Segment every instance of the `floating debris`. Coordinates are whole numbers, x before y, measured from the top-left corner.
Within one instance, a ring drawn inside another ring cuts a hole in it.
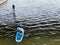
[[[42,37],[36,37],[33,39],[40,39]]]
[[[60,39],[53,39],[53,41],[60,41]]]
[[[42,45],[46,45],[48,44],[44,44]]]

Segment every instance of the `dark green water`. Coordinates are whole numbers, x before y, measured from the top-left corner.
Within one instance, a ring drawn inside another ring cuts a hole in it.
[[[0,39],[0,45],[60,45],[60,36],[58,39],[57,37],[53,38],[53,36],[51,37],[47,37],[49,38],[44,37],[46,38],[38,37],[29,37],[31,38],[27,37],[29,38],[24,38],[22,42],[20,43],[16,43],[14,39],[12,38],[4,38]]]

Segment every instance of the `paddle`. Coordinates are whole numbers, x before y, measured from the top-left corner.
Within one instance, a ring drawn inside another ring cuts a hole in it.
[[[24,30],[25,29],[21,28],[20,24],[15,25],[16,27],[16,29],[17,31],[15,39],[17,43],[22,42],[24,35]],[[15,24],[16,20],[15,9],[15,5],[14,4],[12,5],[13,11],[14,23]]]
[[[13,4],[12,6],[13,12],[14,24],[16,22],[16,18],[15,11],[15,5]]]

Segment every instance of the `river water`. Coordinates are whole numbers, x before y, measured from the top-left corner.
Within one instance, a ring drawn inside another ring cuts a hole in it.
[[[13,11],[12,7],[13,3],[16,7],[15,12],[16,17],[16,21],[20,21],[18,22],[23,25],[24,29],[29,30],[33,31],[31,30],[35,31],[33,30],[60,30],[60,2],[59,4],[60,1],[58,0],[51,0],[53,1],[49,0],[8,0],[8,1],[4,3],[1,5],[0,6],[0,24],[5,25],[7,23],[14,23],[13,15]],[[4,31],[3,30],[3,32],[4,32]]]
[[[38,0],[28,0],[30,1],[26,0],[27,1],[23,0],[8,0],[7,2],[1,5],[0,6],[0,21],[7,22],[13,22],[12,19],[13,21],[13,17],[12,13],[13,13],[12,9],[12,5],[15,4],[16,8],[16,12],[15,10],[16,14],[16,18],[18,22],[18,20],[21,21],[22,24],[25,24],[25,27],[27,25],[31,25],[26,27],[32,28],[36,28],[34,27],[38,28],[39,26],[39,28],[43,26],[48,26],[49,26],[50,29],[52,25],[57,24],[55,23],[59,24],[60,20],[59,22],[60,18],[59,19],[60,15],[60,11],[59,8],[60,10],[59,4],[59,0],[51,0],[53,1],[49,0],[45,0],[47,1],[41,0],[36,1]],[[54,29],[55,29],[54,26],[51,28]],[[60,26],[55,26],[58,27]],[[45,27],[47,28],[49,27],[47,27]],[[44,29],[44,28],[43,27],[43,29]]]
[[[21,45],[19,44],[24,45],[60,45],[60,30],[59,32],[60,28],[60,0],[8,0],[8,1],[4,3],[1,5],[0,6],[0,45],[13,45],[11,44],[16,45],[15,39],[12,37],[15,37],[16,31],[14,25],[14,21],[13,12],[12,5],[14,4],[16,8],[15,11],[16,18],[16,22],[20,23],[21,25],[25,30],[29,30],[27,31],[26,32],[26,33],[25,37],[22,42],[17,45]],[[58,30],[59,31],[54,31],[54,30]],[[50,32],[48,31],[51,30]],[[44,31],[41,31],[42,30]]]

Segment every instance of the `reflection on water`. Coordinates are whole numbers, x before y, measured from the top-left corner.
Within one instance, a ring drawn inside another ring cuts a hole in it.
[[[14,29],[12,24],[14,24],[14,19],[13,19],[13,11],[11,6],[12,6],[12,4],[15,4],[16,7],[16,10],[15,10],[16,12],[15,13],[16,13],[16,19],[18,21],[18,23],[20,23],[25,30],[31,30],[31,31],[35,31],[35,30],[60,30],[60,18],[59,17],[60,17],[60,9],[58,4],[60,4],[58,3],[59,1],[56,0],[56,1],[53,0],[53,1],[49,1],[47,0],[45,2],[42,0],[42,1],[39,1],[39,0],[38,1],[32,1],[32,0],[31,1],[17,0],[15,1],[15,0],[8,0],[5,4],[5,5],[1,5],[1,7],[0,7],[0,24],[2,25],[0,26],[1,28],[0,29],[1,29],[1,32],[6,32],[6,30],[10,29],[9,30],[14,30],[12,32],[16,32],[16,31],[14,31],[15,28]],[[53,6],[51,5],[52,3],[51,2],[53,2]],[[8,26],[9,23],[11,26]],[[18,3],[16,3],[17,1]],[[28,2],[30,2],[29,4]],[[57,3],[57,5],[55,3]],[[34,5],[35,3],[36,5]],[[45,6],[44,8],[43,6]],[[11,31],[10,31],[11,34]],[[20,2],[22,2],[20,3]],[[46,5],[48,5],[46,6]],[[48,1],[48,2],[47,2]],[[57,1],[57,2],[56,1]],[[40,3],[41,2],[41,3]],[[44,2],[44,3],[43,2]],[[50,2],[50,3],[49,2]],[[33,4],[32,4],[33,3]],[[37,3],[37,4],[36,3]],[[20,4],[20,5],[19,5]],[[32,5],[31,4],[32,4]],[[39,4],[39,5],[38,4]],[[19,6],[18,6],[19,5]],[[48,7],[47,7],[48,6]],[[12,27],[11,26],[12,26]],[[9,32],[9,31],[8,32]],[[38,32],[38,31],[37,32]],[[39,33],[40,33],[40,32]]]
[[[60,10],[59,6],[60,8],[59,3],[60,5],[59,1],[55,0],[51,1],[51,0],[48,1],[48,0],[45,1],[41,0],[42,1],[38,0],[28,0],[30,1],[26,0],[27,1],[23,0],[8,0],[5,4],[0,6],[0,25],[1,23],[0,28],[0,33],[1,31],[0,36],[5,36],[6,38],[6,36],[10,37],[15,36],[16,30],[15,32],[15,27],[13,27],[14,25],[13,13],[12,6],[11,8],[12,4],[15,4],[16,8],[15,12],[16,14],[16,19],[21,25],[22,23],[22,26],[24,29],[29,31],[29,33],[27,34],[31,35],[33,35],[31,33],[35,34],[34,35],[44,34],[48,33],[46,34],[60,34],[59,29],[60,31]],[[50,33],[48,30],[51,30]],[[52,30],[55,30],[55,31],[52,32]],[[47,30],[48,32],[44,31]],[[42,29],[43,31],[41,31]],[[29,35],[25,35],[27,36]],[[16,3],[17,2],[19,3]],[[59,31],[56,31],[57,30]]]

